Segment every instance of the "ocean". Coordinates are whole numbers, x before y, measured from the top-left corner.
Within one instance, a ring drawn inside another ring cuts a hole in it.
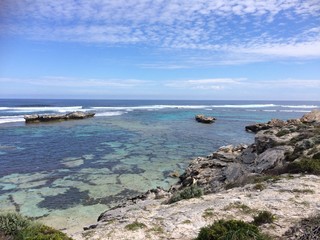
[[[246,125],[258,122],[265,122],[273,118],[286,119],[297,118],[316,108],[320,108],[320,102],[294,101],[194,101],[106,100],[42,100],[0,99],[0,211],[17,211],[26,216],[38,219],[44,223],[71,233],[80,230],[84,226],[95,222],[100,213],[111,207],[119,200],[142,193],[151,188],[160,187],[167,188],[178,180],[170,176],[174,172],[183,173],[184,169],[193,158],[207,155],[224,145],[244,143],[253,143],[254,135],[244,131]],[[23,116],[29,114],[68,113],[72,111],[88,111],[97,113],[94,118],[70,121],[33,124],[25,124]],[[197,113],[218,118],[214,124],[200,124],[193,119]]]

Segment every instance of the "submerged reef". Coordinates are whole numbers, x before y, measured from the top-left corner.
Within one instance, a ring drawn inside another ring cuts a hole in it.
[[[153,189],[141,195],[125,200],[115,207],[101,214],[96,224],[86,227],[86,231],[72,236],[76,239],[120,239],[124,238],[135,239],[193,239],[197,237],[200,229],[222,219],[229,219],[241,220],[252,225],[239,224],[258,231],[262,231],[266,239],[286,239],[290,231],[290,239],[297,239],[292,232],[302,225],[305,236],[317,236],[311,239],[319,239],[316,234],[305,232],[310,229],[314,232],[319,230],[312,227],[306,227],[307,221],[302,219],[312,216],[317,220],[320,215],[320,209],[318,201],[320,195],[320,172],[320,110],[314,110],[301,118],[286,121],[278,120],[272,120],[267,123],[247,126],[246,130],[256,133],[254,143],[249,145],[227,146],[221,147],[216,151],[206,157],[198,157],[191,162],[183,174],[179,176],[179,181],[167,191],[161,188]],[[256,227],[252,227],[257,221],[258,216],[260,225]],[[303,224],[296,224],[300,219]],[[238,224],[236,220],[233,224]]]

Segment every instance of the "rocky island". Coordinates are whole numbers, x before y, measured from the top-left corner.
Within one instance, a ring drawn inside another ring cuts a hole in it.
[[[196,114],[195,119],[197,122],[209,124],[214,122],[214,121],[217,119],[213,117],[209,117],[204,115],[198,114],[200,115],[197,115]]]
[[[263,233],[268,234],[271,239],[319,239],[320,233],[320,172],[320,110],[314,110],[301,118],[286,121],[274,120],[264,124],[247,125],[246,130],[256,133],[254,143],[250,145],[224,146],[206,157],[198,157],[191,162],[183,174],[179,177],[179,181],[167,191],[161,188],[153,189],[142,195],[129,199],[100,215],[96,224],[86,227],[84,232],[72,236],[76,239],[193,239],[198,236],[200,229],[220,219],[235,219],[256,224]],[[267,221],[260,217],[264,214],[269,217]]]
[[[74,120],[83,119],[87,118],[94,117],[95,113],[87,112],[75,111],[77,112],[72,112],[65,114],[52,114],[40,115],[36,114],[32,115],[25,115],[24,118],[27,124],[28,123],[33,123],[46,122],[59,121]]]

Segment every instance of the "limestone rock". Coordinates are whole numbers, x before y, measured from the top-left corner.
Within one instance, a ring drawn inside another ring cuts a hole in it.
[[[197,122],[209,124],[214,122],[214,121],[217,119],[213,117],[209,117],[202,115],[197,115],[196,114],[195,119]]]
[[[300,119],[301,121],[301,122],[305,123],[320,122],[320,110],[316,109],[312,111],[311,112],[306,114]]]
[[[86,112],[76,111],[78,112],[73,112],[65,114],[54,114],[48,115],[50,114],[42,115],[36,115],[38,114],[32,115],[25,115],[24,118],[27,124],[28,123],[34,123],[45,122],[58,121],[73,120],[89,118],[94,116],[96,114],[94,113]]]

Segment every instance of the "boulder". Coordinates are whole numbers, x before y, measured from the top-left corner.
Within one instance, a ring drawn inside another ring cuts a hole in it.
[[[287,124],[288,123],[284,121],[279,119],[273,119],[266,123],[258,123],[251,125],[246,126],[245,129],[246,131],[256,133],[260,131],[265,130],[276,127],[280,128],[286,126]]]
[[[300,122],[307,123],[320,122],[320,110],[318,109],[316,109],[306,114],[300,119],[302,121]]]
[[[57,121],[72,120],[89,118],[94,116],[96,114],[94,113],[86,112],[76,111],[78,112],[73,112],[65,114],[54,114],[48,115],[50,114],[42,115],[36,115],[38,114],[32,115],[25,115],[24,118],[27,124],[28,123],[33,123],[46,122]]]
[[[196,114],[195,119],[197,122],[209,124],[214,122],[216,119],[217,118],[211,117],[207,117],[204,115],[197,115]]]

